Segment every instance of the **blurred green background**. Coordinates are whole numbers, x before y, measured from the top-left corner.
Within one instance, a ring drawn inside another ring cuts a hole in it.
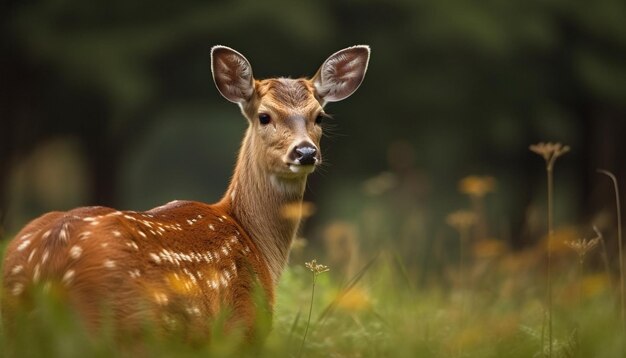
[[[424,265],[434,242],[455,236],[444,220],[449,213],[471,204],[457,189],[459,179],[471,175],[488,175],[496,178],[495,192],[486,196],[487,235],[519,247],[535,242],[544,225],[539,213],[545,196],[543,161],[527,149],[537,141],[558,141],[572,146],[572,152],[557,162],[557,221],[593,221],[600,210],[613,208],[609,181],[594,172],[599,167],[614,171],[620,179],[626,177],[624,134],[626,130],[626,3],[622,0],[575,1],[555,0],[464,1],[460,0],[173,1],[72,0],[8,1],[1,4],[0,61],[0,229],[9,237],[31,219],[44,212],[86,205],[102,205],[141,211],[178,198],[215,202],[226,188],[246,124],[238,109],[220,96],[213,84],[209,66],[211,45],[221,44],[236,48],[251,61],[256,78],[312,76],[327,56],[343,47],[369,43],[373,54],[364,84],[350,99],[326,107],[335,117],[322,144],[326,166],[311,177],[306,198],[317,206],[317,213],[305,223],[302,234],[316,246],[339,226],[339,236],[355,231],[364,251],[396,246],[409,264]]]

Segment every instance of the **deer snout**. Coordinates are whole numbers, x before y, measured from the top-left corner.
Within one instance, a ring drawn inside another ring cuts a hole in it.
[[[307,142],[303,142],[294,148],[291,154],[291,159],[296,163],[303,165],[312,165],[316,164],[317,160],[317,148],[311,143]]]

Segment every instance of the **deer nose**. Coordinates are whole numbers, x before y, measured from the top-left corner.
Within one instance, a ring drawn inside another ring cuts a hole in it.
[[[316,160],[317,149],[312,144],[308,143],[302,143],[295,147],[293,153],[293,159],[301,165],[311,165],[315,164]]]

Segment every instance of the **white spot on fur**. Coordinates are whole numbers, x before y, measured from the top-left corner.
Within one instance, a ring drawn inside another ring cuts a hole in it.
[[[34,257],[35,253],[37,252],[37,248],[34,248],[31,252],[28,258],[27,262],[30,263]]]
[[[16,274],[17,274],[22,271],[24,267],[22,266],[24,265],[16,265],[16,267],[15,265],[11,271],[11,273],[15,275]]]
[[[51,230],[50,229],[48,230],[42,235],[42,239],[44,240],[48,238],[51,233]]]
[[[112,232],[113,236],[117,237],[121,237],[122,236],[121,232],[117,230],[113,230]]]
[[[143,231],[139,230],[137,230],[138,234],[143,237],[145,238],[147,237],[145,233]]]
[[[23,235],[18,239],[22,241],[32,236],[34,234],[32,233],[28,233]]]
[[[92,233],[89,231],[85,231],[83,232],[78,235],[78,239],[81,240],[83,240],[91,236]]]
[[[31,240],[27,239],[28,240],[25,240],[21,243],[20,244],[17,248],[18,251],[22,251],[24,250],[31,244]]]
[[[39,281],[40,275],[40,264],[38,264],[34,267],[33,280],[35,283]]]
[[[209,228],[213,231],[215,231],[215,228],[213,224],[209,224]]]
[[[173,263],[173,259],[168,250],[164,249],[159,254],[159,255],[164,261],[168,261],[171,263]]]
[[[41,261],[42,264],[45,264],[49,257],[49,251],[47,250],[45,250],[42,256]]]
[[[115,261],[107,259],[107,260],[104,261],[103,266],[107,268],[115,268],[116,266],[116,265]]]
[[[218,281],[209,279],[206,282],[209,287],[213,289],[218,289],[219,287]]]
[[[70,284],[73,279],[75,274],[75,271],[70,269],[64,275],[62,279],[62,282],[66,284]]]
[[[92,217],[87,217],[83,218],[83,221],[87,222],[91,222],[96,221],[96,218]]]
[[[78,259],[81,255],[83,251],[83,250],[80,246],[76,245],[73,245],[69,252],[71,258],[76,259]]]
[[[163,293],[156,292],[154,295],[156,303],[160,305],[166,305],[168,302],[169,301],[167,295],[166,295]]]
[[[201,312],[199,308],[196,306],[190,306],[186,308],[187,313],[190,315],[200,316]]]
[[[192,273],[186,268],[183,269],[183,270],[185,274],[189,277],[194,285],[196,285],[197,281],[197,280],[193,273]]]
[[[141,275],[141,273],[139,269],[135,269],[128,272],[131,278],[136,279],[134,278],[139,278]]]
[[[161,263],[161,259],[158,255],[154,253],[150,253],[149,255],[152,260],[156,263],[159,264]]]
[[[61,241],[67,242],[68,238],[69,238],[68,225],[69,224],[65,223],[59,233],[59,236],[58,236]]]
[[[224,275],[220,275],[220,278],[219,278],[221,286],[225,288],[228,287],[229,282],[228,281]]]
[[[14,296],[18,296],[19,295],[23,292],[24,288],[24,284],[20,283],[16,283],[13,287],[11,291]]]

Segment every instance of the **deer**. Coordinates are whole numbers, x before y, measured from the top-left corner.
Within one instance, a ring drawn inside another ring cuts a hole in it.
[[[238,106],[248,123],[230,183],[221,200],[213,204],[191,201],[173,201],[145,212],[123,211],[101,206],[82,207],[67,211],[46,213],[27,224],[7,246],[2,271],[2,307],[4,320],[20,309],[32,310],[34,289],[57,293],[75,311],[87,328],[97,331],[108,314],[119,332],[136,332],[148,321],[166,332],[179,329],[188,337],[207,337],[215,318],[228,311],[224,325],[227,330],[238,328],[253,338],[256,317],[263,312],[273,313],[275,289],[288,260],[291,243],[297,232],[300,220],[285,217],[280,213],[286,205],[301,205],[308,176],[322,163],[320,144],[326,104],[343,100],[353,94],[362,83],[369,63],[370,49],[366,44],[341,49],[326,59],[312,78],[279,77],[259,80],[254,78],[250,63],[242,54],[226,46],[214,46],[211,50],[211,69],[214,82],[221,95]],[[254,292],[261,292],[265,303],[259,304]]]

